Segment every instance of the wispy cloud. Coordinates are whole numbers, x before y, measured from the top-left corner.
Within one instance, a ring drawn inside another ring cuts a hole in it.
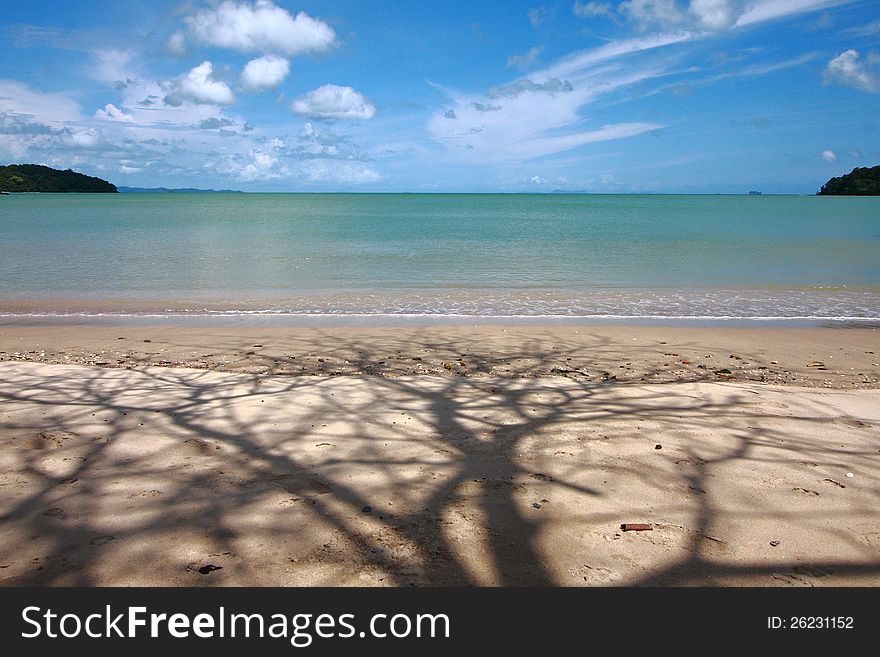
[[[746,9],[735,23],[738,28],[767,21],[774,20],[821,9],[825,9],[854,2],[855,0],[757,0]]]
[[[523,69],[528,67],[534,63],[541,53],[541,47],[531,47],[526,53],[510,55],[507,60],[507,67],[512,68],[518,68]]]
[[[846,38],[859,38],[880,35],[880,20],[875,20],[875,21],[841,30],[840,36]]]
[[[477,94],[445,89],[450,102],[428,120],[428,132],[454,156],[465,160],[520,161],[559,153],[601,141],[629,138],[664,127],[653,121],[623,121],[594,127],[590,109],[601,99],[622,103],[668,90],[681,89],[685,98],[694,86],[711,84],[728,78],[762,76],[803,65],[818,58],[818,53],[806,53],[780,61],[743,62],[727,62],[728,70],[708,75],[699,68],[680,65],[692,50],[688,45],[718,37],[723,32],[843,3],[850,0],[757,0],[749,5],[738,0],[693,0],[685,6],[670,0],[628,0],[618,5],[618,11],[646,31],[641,35],[610,41],[599,47],[576,52],[524,77]],[[577,15],[594,16],[605,14],[604,3],[577,3],[571,9]],[[677,81],[643,91],[645,82],[677,75]],[[661,48],[669,52],[663,57],[651,56]],[[493,112],[480,111],[491,104]],[[637,84],[643,88],[633,94]]]

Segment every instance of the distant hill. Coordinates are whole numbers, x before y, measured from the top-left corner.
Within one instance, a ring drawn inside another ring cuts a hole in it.
[[[116,186],[100,178],[89,176],[69,170],[59,170],[40,165],[30,164],[15,164],[6,166],[0,166],[0,191],[13,192],[80,193],[113,193],[118,192]]]
[[[820,190],[817,195],[850,195],[869,196],[880,195],[880,165],[869,168],[854,168],[851,173],[839,177],[831,178]]]
[[[237,190],[230,190],[226,189],[222,190],[186,188],[166,188],[162,187],[156,188],[144,188],[120,186],[117,191],[124,193],[244,193]]]

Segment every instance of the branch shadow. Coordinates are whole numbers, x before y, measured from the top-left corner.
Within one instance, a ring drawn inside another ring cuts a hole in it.
[[[756,505],[765,516],[793,524],[806,522],[861,555],[858,560],[742,563],[719,558],[717,532],[721,516],[716,474],[735,462],[753,468],[807,460],[820,470],[859,461],[879,473],[877,427],[866,426],[850,450],[789,434],[740,392],[709,397],[661,385],[625,386],[608,377],[561,376],[534,380],[494,374],[477,344],[428,344],[428,348],[461,353],[482,376],[324,378],[311,376],[220,375],[210,371],[149,368],[132,371],[82,367],[41,371],[24,364],[6,363],[0,387],[0,438],[4,444],[0,480],[0,585],[81,585],[148,583],[203,585],[351,584],[553,586],[579,583],[561,570],[562,557],[548,553],[572,545],[553,536],[574,531],[564,525],[567,518],[589,539],[619,540],[618,523],[628,520],[605,484],[610,477],[625,478],[646,495],[671,500],[662,511],[670,528],[674,518],[688,517],[673,560],[637,569],[616,584],[655,585],[770,583],[796,584],[835,572],[878,582],[880,559],[874,540],[842,535],[833,523],[822,529],[836,511]],[[620,445],[654,445],[652,429],[691,436],[657,468],[645,460],[608,457]],[[376,345],[328,337],[328,351],[338,350],[358,374],[376,373]],[[790,414],[787,420],[821,433],[836,416],[814,408]],[[583,345],[561,345],[540,365],[548,371],[571,353],[582,359]],[[875,475],[865,489],[874,503],[855,510],[876,526],[879,491]],[[716,442],[696,438],[732,417],[736,424]],[[527,362],[533,372],[535,353],[527,341],[509,363]],[[568,505],[561,516],[544,496],[564,495]],[[275,356],[272,373],[296,366]],[[667,498],[671,488],[686,493]]]

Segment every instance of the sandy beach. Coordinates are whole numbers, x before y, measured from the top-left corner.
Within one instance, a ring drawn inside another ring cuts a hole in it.
[[[0,585],[564,585],[872,586],[880,584],[880,333],[870,329],[831,329],[535,326],[291,329],[5,326],[0,331]],[[646,524],[648,531],[622,531],[625,523]]]
[[[174,325],[156,326],[35,326],[10,323],[0,326],[0,360],[64,364],[86,364],[112,368],[177,367],[252,374],[336,376],[365,375],[393,377],[428,374],[455,377],[564,377],[576,380],[651,383],[710,381],[746,381],[844,389],[880,387],[880,328],[822,328],[742,327],[515,325],[388,327],[210,327]]]

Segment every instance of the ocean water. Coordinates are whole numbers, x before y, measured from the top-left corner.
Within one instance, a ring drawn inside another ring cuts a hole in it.
[[[783,196],[346,194],[164,194],[71,195],[37,194],[0,196],[0,314],[359,316],[582,318],[647,318],[880,320],[880,198]]]

